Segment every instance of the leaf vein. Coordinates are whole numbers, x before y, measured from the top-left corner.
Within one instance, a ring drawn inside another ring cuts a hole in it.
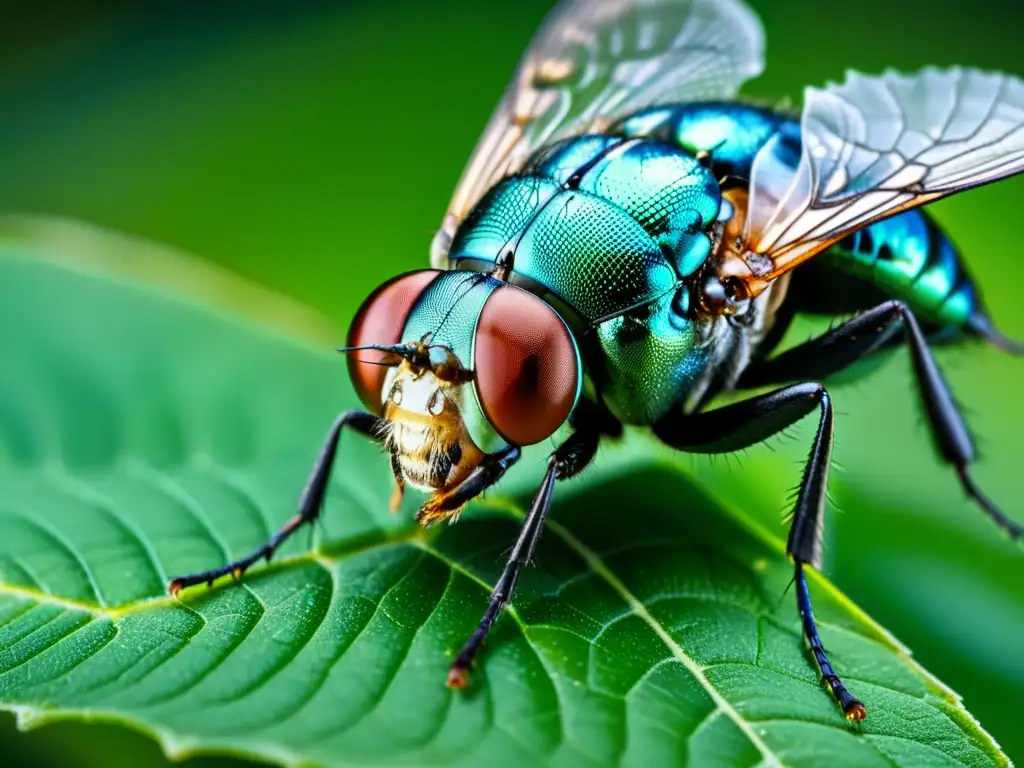
[[[218,657],[211,662],[197,677],[178,690],[148,703],[147,707],[164,706],[182,697],[194,689],[218,669],[231,654],[235,652],[252,633],[266,615],[266,608],[250,589],[243,584],[242,586],[254,600],[260,611],[258,618],[250,623],[240,635],[234,636]],[[210,624],[204,615],[204,623],[202,630],[206,630]],[[165,663],[188,646],[183,644],[182,649],[171,655]]]
[[[92,570],[76,547],[58,530],[52,527],[44,517],[35,513],[27,513],[18,508],[12,507],[7,507],[0,512],[12,512],[17,517],[46,536],[67,553],[82,572],[92,592],[97,604],[102,607],[107,607]]]
[[[719,708],[727,715],[760,753],[766,765],[775,768],[780,768],[783,764],[779,757],[767,746],[747,720],[743,718],[727,699],[711,682],[705,675],[701,666],[678,644],[638,598],[630,592],[623,582],[609,570],[597,553],[590,549],[565,527],[550,519],[545,524],[583,559],[593,571],[603,578],[636,613],[643,620],[647,623],[678,660],[686,667]]]
[[[316,625],[300,643],[296,645],[274,666],[243,690],[237,693],[232,699],[233,703],[255,694],[277,676],[290,664],[294,661],[323,625],[330,613],[331,606],[329,603],[325,610],[321,612]],[[322,564],[318,566],[327,569]],[[295,595],[292,599],[299,596]]]
[[[177,482],[170,477],[156,472],[147,465],[137,459],[128,459],[126,465],[132,473],[139,477],[164,496],[175,502],[196,521],[210,542],[216,547],[220,549],[225,562],[232,560],[229,546],[216,530],[206,515],[202,505]]]
[[[0,677],[6,677],[12,672],[24,666],[42,654],[68,639],[78,632],[91,625],[95,619],[88,618],[80,625],[74,628],[72,631],[58,637],[52,642],[36,650],[30,655],[22,660],[17,664],[5,670]],[[104,644],[93,650],[84,658],[75,664],[76,667],[100,650],[114,638],[117,634],[115,631],[115,635],[108,639]],[[40,629],[62,617],[62,614],[55,617],[39,628]]]
[[[148,537],[141,532],[130,519],[122,514],[111,500],[92,489],[83,482],[65,471],[59,471],[55,468],[50,468],[50,473],[53,479],[64,487],[67,492],[105,514],[121,528],[135,538],[146,555],[158,582],[161,586],[168,583],[169,579]]]

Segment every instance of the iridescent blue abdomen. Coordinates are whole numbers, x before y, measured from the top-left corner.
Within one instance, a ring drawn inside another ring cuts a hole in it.
[[[922,319],[938,326],[966,328],[981,310],[980,300],[976,289],[966,272],[956,248],[924,210],[914,209],[877,223],[846,238],[820,257],[823,263],[846,273],[869,281],[888,296],[906,301]]]
[[[554,144],[533,157],[521,173],[501,181],[483,198],[454,237],[449,255],[455,269],[491,270],[500,258],[513,264],[508,280],[537,293],[562,312],[577,334],[588,336],[581,345],[588,356],[588,372],[614,412],[629,423],[651,423],[675,404],[704,366],[705,352],[699,348],[689,311],[689,290],[682,280],[701,266],[711,251],[710,231],[721,208],[721,192],[715,176],[689,152],[661,142],[601,135],[585,135]]]

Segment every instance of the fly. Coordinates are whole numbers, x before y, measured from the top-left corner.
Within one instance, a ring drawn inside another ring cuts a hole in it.
[[[970,471],[976,453],[965,422],[930,351],[929,344],[979,338],[1016,354],[1022,348],[998,333],[954,244],[921,205],[1024,171],[1024,82],[1013,76],[964,68],[926,68],[914,74],[848,75],[845,82],[807,89],[800,115],[747,104],[737,98],[739,87],[764,69],[764,34],[758,18],[739,0],[563,0],[534,37],[460,181],[432,247],[431,268],[400,275],[374,291],[355,315],[345,349],[352,381],[367,410],[343,413],[333,422],[293,518],[262,547],[238,562],[171,581],[170,591],[242,573],[319,515],[341,432],[353,429],[385,445],[397,484],[396,500],[408,484],[431,495],[416,516],[421,524],[455,520],[468,502],[498,482],[527,446],[547,440],[568,425],[568,435],[549,457],[543,480],[480,624],[451,665],[447,685],[461,689],[491,626],[512,597],[521,568],[532,558],[558,482],[584,470],[604,438],[620,436],[624,424],[647,426],[667,445],[697,454],[731,452],[759,443],[816,411],[818,426],[796,499],[787,543],[803,629],[823,679],[847,718],[857,722],[867,714],[828,661],[814,617],[804,569],[820,567],[820,544],[834,426],[832,399],[822,382],[894,343],[908,345],[930,428],[943,458],[977,506],[1016,540],[1024,534],[975,484]],[[854,316],[827,333],[781,353],[772,354],[794,314]],[[726,391],[767,387],[776,389],[718,408],[712,400]]]

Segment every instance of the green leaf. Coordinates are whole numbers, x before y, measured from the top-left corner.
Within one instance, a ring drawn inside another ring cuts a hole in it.
[[[552,521],[511,607],[495,626],[469,691],[455,694],[443,686],[449,660],[478,621],[517,527],[535,470],[524,470],[499,493],[469,509],[458,525],[422,530],[411,523],[412,498],[399,516],[386,512],[391,483],[387,463],[364,438],[344,437],[323,521],[312,545],[301,535],[270,565],[254,568],[242,584],[188,591],[180,601],[163,593],[168,577],[221,564],[252,549],[289,515],[332,416],[355,402],[341,361],[297,333],[281,335],[242,315],[264,296],[196,265],[154,256],[140,244],[69,228],[59,238],[0,243],[0,327],[5,331],[0,386],[0,705],[17,713],[23,728],[65,718],[114,721],[152,733],[173,758],[199,751],[227,751],[285,764],[609,764],[780,765],[1005,765],[1009,761],[949,691],[919,668],[900,646],[821,578],[811,588],[832,660],[870,712],[863,725],[847,724],[822,686],[803,644],[781,541],[697,486],[643,436],[604,449],[597,468],[559,490]],[[205,275],[207,296],[231,296],[232,314],[140,281],[138,274],[179,283],[182,272]],[[111,275],[109,253],[131,254],[134,277]],[[267,299],[267,312],[318,328],[316,322]],[[68,257],[83,242],[90,258]]]

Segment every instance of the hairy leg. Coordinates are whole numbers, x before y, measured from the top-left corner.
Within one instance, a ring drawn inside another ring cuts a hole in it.
[[[262,558],[269,562],[276,550],[301,527],[316,520],[322,512],[324,498],[342,430],[348,428],[377,439],[380,420],[371,414],[363,411],[349,411],[338,416],[331,426],[306,485],[301,494],[297,513],[260,547],[245,557],[220,567],[197,573],[175,578],[170,582],[168,590],[175,595],[185,588],[204,583],[211,585],[217,578],[230,574],[237,580],[254,564]]]
[[[954,468],[965,492],[986,514],[1014,540],[1024,539],[1024,527],[1003,513],[977,486],[970,475],[969,467],[976,457],[974,444],[962,414],[932,355],[920,326],[912,311],[903,302],[893,300],[882,303],[823,335],[750,367],[740,380],[740,387],[757,387],[810,378],[821,380],[837,373],[886,345],[901,333],[910,350],[916,381],[929,425],[943,459]]]
[[[762,441],[788,427],[815,410],[820,414],[818,427],[800,483],[787,543],[787,552],[794,560],[797,601],[803,624],[803,629],[823,679],[848,719],[858,721],[866,716],[865,706],[849,692],[827,658],[814,617],[804,569],[805,564],[818,568],[820,564],[820,536],[826,499],[827,481],[833,438],[834,414],[831,399],[824,387],[817,383],[809,382],[791,386],[716,409],[690,415],[675,411],[655,425],[655,433],[666,444],[685,451],[701,453],[720,453],[736,451]]]
[[[547,470],[500,577],[494,587],[486,610],[477,628],[467,641],[450,668],[447,684],[453,688],[464,688],[468,683],[469,671],[494,622],[511,599],[521,570],[532,558],[553,500],[555,481],[575,476],[594,460],[602,436],[618,436],[622,430],[621,424],[600,405],[584,400],[570,418],[570,424],[576,430],[549,456]]]

